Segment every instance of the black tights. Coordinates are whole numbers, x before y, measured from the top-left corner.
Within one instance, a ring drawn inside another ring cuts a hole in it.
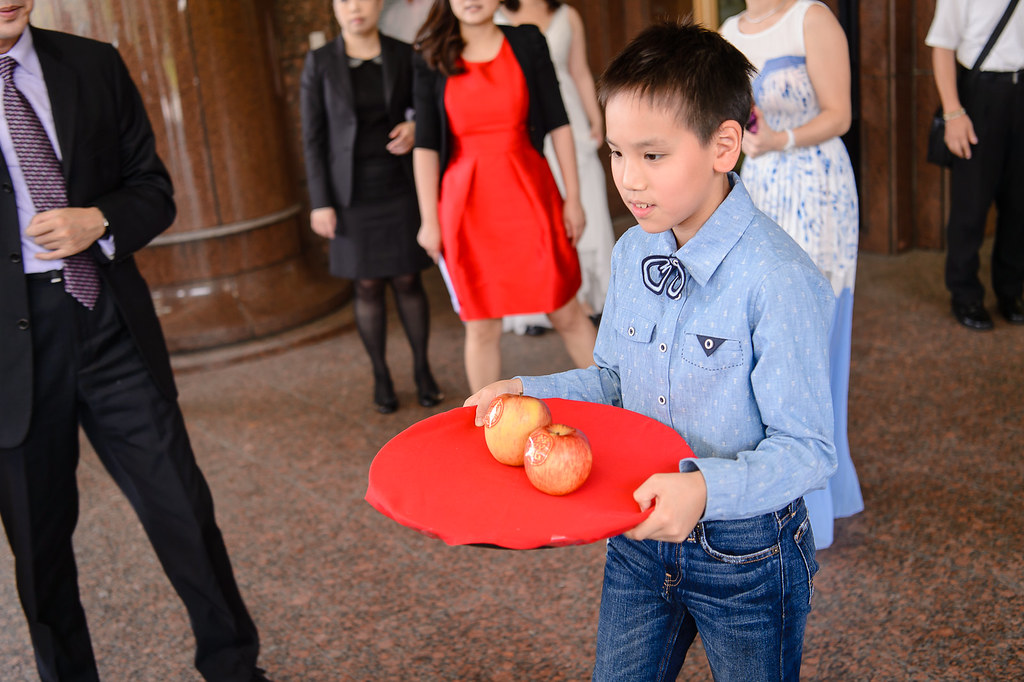
[[[430,376],[427,352],[429,325],[429,307],[419,272],[386,279],[356,279],[354,311],[357,329],[371,361],[375,379],[381,381],[390,378],[386,360],[386,287],[390,283],[395,295],[399,317],[407,335],[412,351],[414,366],[414,375],[418,381]]]

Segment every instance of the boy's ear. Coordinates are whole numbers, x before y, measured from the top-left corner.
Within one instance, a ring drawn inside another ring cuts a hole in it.
[[[714,170],[723,174],[733,170],[738,162],[741,151],[742,135],[742,128],[737,121],[727,120],[720,125],[712,140],[715,150],[715,159]]]

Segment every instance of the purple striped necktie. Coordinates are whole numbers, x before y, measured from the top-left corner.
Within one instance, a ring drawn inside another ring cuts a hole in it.
[[[59,162],[44,128],[30,104],[14,84],[13,75],[17,63],[12,57],[4,56],[0,58],[0,77],[3,81],[3,104],[5,116],[17,156],[33,203],[37,212],[67,207],[66,187]],[[87,308],[93,309],[99,296],[100,286],[97,264],[87,253],[81,252],[64,259],[64,287],[67,292]]]

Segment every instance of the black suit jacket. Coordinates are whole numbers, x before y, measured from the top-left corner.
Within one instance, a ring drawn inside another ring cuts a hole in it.
[[[499,25],[523,72],[529,97],[528,127],[532,145],[543,156],[543,144],[546,133],[569,123],[561,96],[556,74],[545,37],[535,25],[524,24],[520,26]],[[417,54],[414,60],[414,98],[416,110],[416,146],[438,151],[442,177],[450,158],[452,141],[444,100],[447,77],[429,67],[421,55]]]
[[[30,27],[49,95],[60,149],[69,207],[98,207],[107,219],[117,253],[111,262],[94,243],[88,251],[97,261],[104,285],[101,296],[111,295],[159,388],[170,398],[177,397],[166,346],[147,285],[137,269],[132,254],[170,226],[176,214],[171,180],[156,152],[154,136],[140,96],[118,52],[111,45],[76,36]],[[0,376],[4,379],[0,392],[0,447],[14,447],[24,439],[31,416],[33,381],[31,334],[32,330],[21,251],[19,227],[15,199],[6,162],[0,154],[0,315]]]
[[[312,208],[350,206],[352,201],[354,147],[357,130],[357,117],[344,39],[339,35],[335,40],[307,54],[301,78],[301,112],[307,182]],[[407,112],[412,109],[412,48],[408,43],[380,34],[381,52],[386,104],[390,123],[394,126],[405,121]],[[413,178],[411,155],[407,154],[399,157],[411,182]]]

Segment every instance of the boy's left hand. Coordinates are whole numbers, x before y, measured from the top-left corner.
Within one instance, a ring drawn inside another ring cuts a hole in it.
[[[632,540],[648,539],[669,542],[684,542],[705,512],[707,494],[706,485],[702,474],[698,471],[683,473],[652,474],[632,495],[644,512],[654,503],[655,509],[644,521],[623,535]]]

